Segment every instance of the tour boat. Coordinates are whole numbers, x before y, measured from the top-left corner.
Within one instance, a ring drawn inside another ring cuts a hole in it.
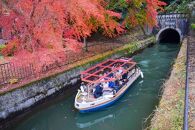
[[[82,113],[90,112],[102,109],[111,105],[117,101],[128,89],[140,75],[143,79],[143,74],[142,72],[135,62],[130,58],[121,58],[119,59],[110,59],[96,65],[82,72],[81,73],[81,80],[82,82],[80,87],[75,98],[75,102],[74,104],[75,108],[79,110]]]

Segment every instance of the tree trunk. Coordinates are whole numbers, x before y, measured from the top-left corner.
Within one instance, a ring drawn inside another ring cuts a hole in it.
[[[87,42],[85,36],[83,40],[84,44],[84,48],[85,52],[88,52],[88,47]]]
[[[140,25],[140,27],[144,35],[145,37],[146,35],[146,33],[143,27]]]

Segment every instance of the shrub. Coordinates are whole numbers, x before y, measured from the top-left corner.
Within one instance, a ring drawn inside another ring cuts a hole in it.
[[[191,26],[192,29],[195,30],[195,23],[192,23]]]
[[[7,46],[6,45],[2,44],[0,44],[0,45],[0,53],[2,50],[3,49]]]

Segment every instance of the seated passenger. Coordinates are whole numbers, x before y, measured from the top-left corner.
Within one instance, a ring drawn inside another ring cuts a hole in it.
[[[126,73],[122,75],[122,79],[125,83],[127,81],[128,75],[127,73]]]
[[[82,82],[80,88],[82,92],[86,92],[87,90],[87,86],[83,83],[85,82]]]
[[[126,73],[122,75],[122,79],[127,79],[128,74]]]
[[[118,71],[117,69],[116,76],[117,78],[121,79],[122,78],[121,75],[123,72],[123,70],[121,66]]]
[[[114,76],[113,73],[111,73],[107,76],[109,77],[113,77]]]
[[[119,81],[117,79],[115,82],[115,86],[119,86]]]
[[[110,88],[114,88],[115,84],[114,82],[110,81],[108,85]]]
[[[121,66],[118,71],[119,71],[120,75],[123,71],[123,68]]]
[[[103,84],[103,88],[108,88],[109,87],[109,83],[108,82],[104,82]]]
[[[103,89],[100,84],[98,84],[95,89],[94,93],[94,97],[97,98],[101,96],[102,96],[103,91],[102,93],[102,91]]]
[[[119,86],[116,86],[115,82],[110,81],[109,83],[109,87],[112,88],[117,91],[119,90]]]

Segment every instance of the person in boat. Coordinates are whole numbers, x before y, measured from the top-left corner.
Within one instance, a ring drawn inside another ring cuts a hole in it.
[[[109,87],[109,83],[108,82],[104,82],[103,84],[103,88],[105,88],[105,89]]]
[[[121,75],[123,72],[123,70],[121,66],[117,71],[116,73],[116,77],[120,79],[122,78]]]
[[[115,82],[111,81],[110,80],[108,86],[113,89],[117,91],[119,90],[119,86],[116,86]]]
[[[101,96],[102,96],[103,92],[103,88],[102,88],[101,84],[99,84],[95,87],[94,96],[96,98],[97,98]]]
[[[109,77],[113,77],[114,75],[115,74],[111,73],[107,76]]]
[[[122,81],[125,82],[127,81],[128,73],[124,73],[122,76]]]
[[[85,82],[82,82],[80,88],[82,92],[86,92],[87,90],[87,86],[83,83]]]

